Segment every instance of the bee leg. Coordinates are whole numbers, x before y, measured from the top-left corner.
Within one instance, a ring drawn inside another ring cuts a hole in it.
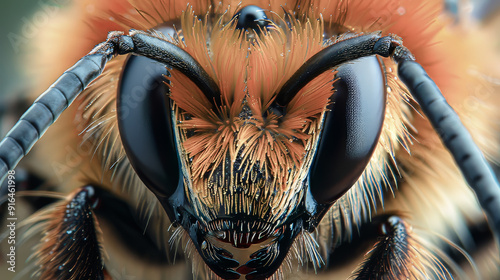
[[[368,253],[363,262],[353,274],[350,279],[363,280],[396,279],[436,279],[447,279],[451,277],[444,266],[428,251],[423,247],[413,235],[411,227],[401,217],[393,215],[386,215],[380,223],[378,228],[379,234],[378,241]],[[432,276],[427,274],[432,272]]]
[[[40,279],[88,279],[92,280],[111,279],[104,269],[102,256],[103,254],[99,241],[100,230],[97,222],[94,216],[93,210],[97,204],[94,188],[90,186],[86,186],[77,190],[70,195],[67,200],[57,204],[50,209],[42,213],[40,218],[42,222],[44,233],[40,245],[35,248],[34,256],[38,269],[34,274]]]

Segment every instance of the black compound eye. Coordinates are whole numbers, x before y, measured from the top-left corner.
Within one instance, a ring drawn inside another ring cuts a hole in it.
[[[168,86],[164,84],[165,78],[162,76],[167,74],[166,67],[147,58],[135,56],[131,56],[126,64],[122,75],[117,98],[117,105],[118,123],[121,139],[130,163],[140,178],[151,191],[161,198],[167,198],[174,193],[178,185],[180,173],[172,126],[172,115],[170,101],[168,97]]]
[[[236,29],[252,29],[256,31],[260,30],[260,29],[264,30],[267,26],[268,20],[266,15],[263,9],[259,7],[254,5],[250,5],[242,8],[238,13],[236,13],[234,17],[238,18]]]
[[[310,172],[309,180],[311,193],[316,201],[323,204],[331,204],[350,189],[363,172],[369,161],[378,142],[384,119],[386,103],[386,84],[384,72],[377,58],[373,56],[355,60],[351,63],[343,65],[338,68],[337,80],[334,84],[335,92],[332,96],[332,103],[324,119],[322,134]]]

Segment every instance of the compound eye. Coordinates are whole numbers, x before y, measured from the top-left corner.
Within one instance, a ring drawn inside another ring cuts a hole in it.
[[[233,16],[238,19],[236,27],[238,29],[252,29],[256,31],[260,30],[260,29],[264,30],[266,28],[268,21],[267,17],[263,9],[257,6],[253,5],[248,6],[244,7],[237,13]]]
[[[337,76],[338,80],[334,84],[335,92],[332,96],[332,103],[329,111],[325,115],[321,137],[310,172],[309,182],[312,195],[318,203],[327,204],[333,203],[352,187],[366,167],[378,142],[384,119],[386,103],[386,86],[385,75],[381,64],[375,56],[358,59],[339,67]]]
[[[162,76],[168,74],[165,67],[147,58],[135,56],[131,56],[126,63],[121,79],[117,99],[117,105],[118,123],[121,139],[128,158],[135,171],[148,188],[159,197],[167,198],[175,192],[180,178],[178,160],[172,126],[172,116],[170,100],[167,95],[169,91],[168,86],[164,84],[165,78]]]

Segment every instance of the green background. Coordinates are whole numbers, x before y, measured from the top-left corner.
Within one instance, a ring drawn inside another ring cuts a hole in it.
[[[20,53],[16,52],[8,37],[10,33],[21,34],[21,30],[23,23],[23,19],[30,19],[30,16],[40,7],[37,0],[23,0],[11,1],[1,0],[0,5],[0,59],[1,63],[0,74],[0,95],[8,94],[21,89],[23,82],[21,78],[21,67],[19,57]]]

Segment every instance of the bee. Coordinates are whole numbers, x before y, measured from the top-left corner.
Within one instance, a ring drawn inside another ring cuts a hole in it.
[[[488,64],[498,58],[481,33],[473,34],[454,24],[439,1],[284,1],[207,1],[123,0],[101,1],[77,1],[52,19],[53,25],[43,29],[32,64],[40,80],[34,102],[0,144],[0,169],[7,182],[4,217],[12,218],[9,210],[18,209],[14,194],[46,198],[28,201],[36,211],[14,225],[24,230],[23,242],[34,242],[27,266],[19,270],[23,252],[10,259],[21,245],[9,232],[3,235],[8,265],[19,271],[6,275],[24,279],[316,279],[327,278],[378,279],[497,279],[500,274],[497,247],[492,245],[500,232],[500,188],[494,173],[487,161],[498,159],[498,84],[493,80],[499,69]],[[16,192],[16,184],[28,190]],[[49,88],[39,96],[39,88]]]

